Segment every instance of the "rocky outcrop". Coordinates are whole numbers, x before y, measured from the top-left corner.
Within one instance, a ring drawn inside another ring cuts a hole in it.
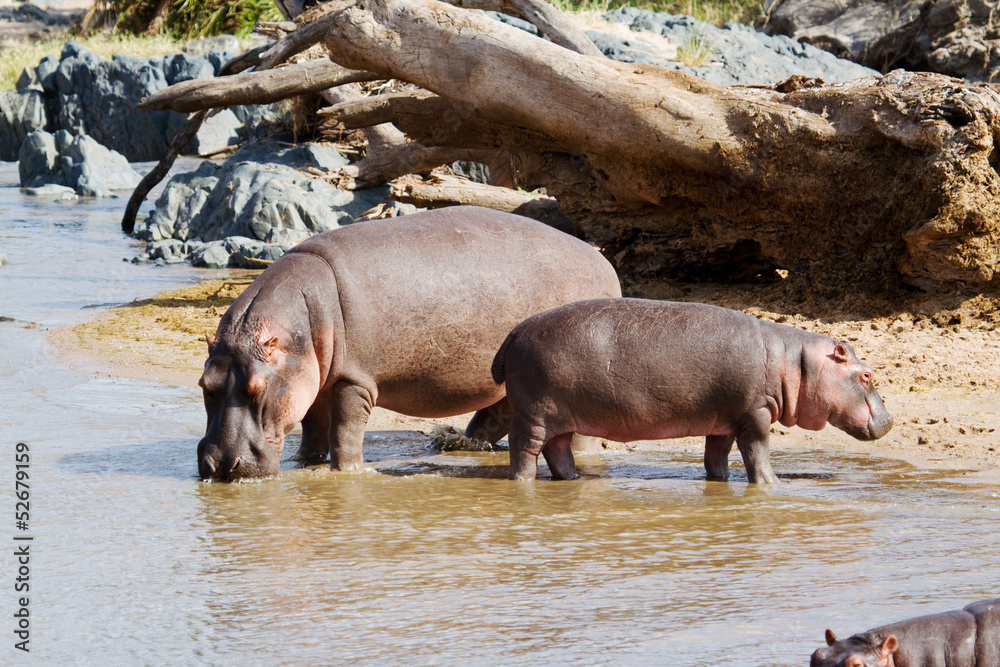
[[[327,170],[347,165],[348,161],[334,150],[320,145],[307,144],[294,148],[283,148],[271,140],[249,143],[219,166],[206,161],[195,171],[174,176],[168,183],[149,218],[136,224],[134,236],[150,242],[144,259],[163,262],[190,261],[197,266],[216,268],[231,266],[255,266],[252,258],[272,260],[296,243],[314,234],[349,223],[367,210],[384,201],[389,192],[388,186],[358,191],[345,191],[301,170],[311,167]],[[400,210],[414,208],[396,204]]]
[[[18,157],[18,166],[21,186],[28,189],[29,194],[52,194],[53,188],[37,189],[50,184],[71,189],[79,196],[112,197],[112,190],[130,190],[137,185],[141,177],[121,154],[106,148],[89,136],[75,136],[64,130],[52,134],[39,130],[28,134],[21,146]]]
[[[771,36],[735,22],[727,22],[721,29],[685,15],[674,15],[629,7],[622,7],[603,16],[610,21],[629,28],[630,32],[623,36],[620,31],[611,31],[595,28],[587,33],[606,56],[619,61],[654,64],[689,72],[700,78],[722,85],[758,85],[779,83],[794,75],[823,79],[830,82],[859,78],[875,72],[853,62],[840,59],[823,50],[783,36]]]
[[[8,123],[16,123],[50,131],[66,130],[76,135],[88,135],[134,162],[159,160],[166,151],[169,143],[185,124],[186,116],[173,112],[147,112],[138,110],[137,103],[143,97],[181,81],[215,76],[227,60],[238,53],[238,43],[215,40],[195,49],[203,54],[186,53],[150,58],[115,56],[110,60],[101,58],[73,41],[67,42],[58,58],[50,56],[42,60],[37,67],[26,68],[17,84],[18,93],[26,97],[10,100],[7,105],[25,109],[30,100],[42,100],[45,111],[44,125],[36,118],[13,114]],[[188,154],[206,154],[237,144],[252,135],[262,120],[277,115],[276,107],[236,107],[217,114],[205,124],[185,150]],[[15,137],[5,137],[7,148],[0,141],[0,157],[16,155],[20,143]],[[237,47],[231,51],[212,50],[213,46],[219,48]]]
[[[0,92],[0,160],[13,161],[18,159],[18,152],[26,136],[36,130],[42,130],[49,126],[49,116],[45,100],[38,91],[29,91],[24,93],[10,92]]]
[[[778,0],[767,21],[766,30],[818,46],[835,54],[886,72],[898,68],[914,71],[931,71],[976,81],[992,81],[1000,75],[1000,13],[996,3],[988,0],[814,0]]]

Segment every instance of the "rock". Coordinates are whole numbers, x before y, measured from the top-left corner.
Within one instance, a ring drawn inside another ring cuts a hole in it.
[[[211,155],[229,147],[238,145],[245,137],[245,124],[232,108],[225,108],[206,120],[199,129],[195,136],[183,149],[183,154],[196,155]],[[186,127],[186,118],[171,113],[168,124],[167,135],[168,141],[172,141],[174,137]]]
[[[130,161],[157,161],[165,154],[170,141],[186,123],[187,115],[169,111],[140,111],[136,105],[143,97],[178,82],[215,76],[224,63],[239,52],[235,38],[205,41],[209,51],[199,56],[195,47],[187,53],[151,58],[116,56],[109,60],[103,59],[73,40],[66,43],[59,58],[47,57],[36,67],[26,68],[18,81],[18,92],[42,94],[44,104],[31,108],[47,112],[42,125],[32,125],[30,129],[67,130],[76,135],[90,135],[103,145],[122,154]],[[268,121],[277,118],[281,112],[278,104],[260,107],[236,107],[222,111],[207,121],[184,151],[196,154],[208,154],[236,144],[252,136]],[[26,132],[16,133],[0,137],[0,158],[5,153],[15,157]]]
[[[19,150],[18,158],[19,178],[21,187],[36,187],[52,181],[53,175],[57,170],[56,164],[58,156],[54,135],[44,131],[36,131],[27,135]]]
[[[20,147],[27,135],[37,130],[44,130],[49,124],[48,111],[42,94],[34,90],[28,90],[22,93],[6,92],[0,93],[0,160],[7,161],[17,160]]]
[[[219,241],[213,243],[201,244],[190,253],[190,261],[195,266],[205,268],[227,268],[230,262],[231,254],[226,248],[223,242]]]
[[[299,171],[310,166],[326,170],[346,165],[349,161],[334,150],[314,143],[286,149],[272,140],[248,143],[219,166],[206,161],[195,171],[176,175],[169,181],[148,218],[137,223],[134,236],[150,242],[145,257],[150,260],[169,259],[165,252],[178,252],[176,243],[167,244],[171,240],[192,243],[184,249],[188,260],[197,266],[214,267],[233,266],[260,267],[259,263],[249,262],[246,257],[273,260],[294,244],[314,234],[348,224],[366,210],[385,200],[389,186],[354,192],[339,190],[324,180]]]
[[[456,174],[464,177],[473,182],[488,184],[490,183],[490,170],[488,165],[476,162],[466,161],[456,161],[451,163],[450,167]]]
[[[210,78],[215,76],[217,70],[210,61],[203,57],[197,57],[185,53],[164,56],[162,60],[162,67],[166,81],[170,86],[180,82],[202,78]]]
[[[778,83],[794,75],[821,78],[827,81],[842,81],[870,75],[876,73],[851,61],[839,59],[820,49],[794,41],[786,37],[766,35],[739,23],[729,22],[720,29],[685,15],[675,15],[628,7],[604,13],[605,18],[629,31],[596,29],[586,32],[608,58],[626,62],[648,63],[686,71],[711,82],[723,85],[762,85]],[[692,54],[684,55],[684,51],[697,51],[699,47],[706,60],[701,64],[690,60]]]
[[[36,187],[30,187],[25,189],[25,193],[31,196],[48,197],[66,200],[77,199],[80,197],[73,188],[55,184],[47,184]]]
[[[914,71],[932,71],[976,81],[994,80],[1000,73],[1000,18],[995,11],[996,3],[983,0],[853,0],[847,3],[836,0],[779,0],[771,14],[767,31],[788,35],[885,72],[898,68]]]
[[[58,109],[56,127],[79,135],[88,134],[100,143],[121,153],[130,161],[156,161],[167,151],[166,126],[168,112],[142,112],[135,105],[141,98],[168,86],[160,58],[155,63],[148,59],[120,56],[116,56],[111,60],[104,60],[73,42],[67,42],[55,77],[57,93],[56,105]]]
[[[183,48],[184,53],[195,56],[205,56],[213,52],[223,54],[230,58],[239,54],[241,50],[240,46],[239,39],[232,35],[218,35],[216,36],[203,38],[187,43]]]
[[[111,191],[135,188],[141,178],[131,167],[122,155],[108,149],[87,136],[74,136],[64,130],[52,134],[39,130],[29,134],[22,145],[19,154],[19,175],[22,188],[35,188],[49,183],[71,188],[80,196],[108,197],[113,196]]]
[[[177,239],[183,241],[196,237],[198,232],[191,229],[191,224],[204,208],[209,196],[219,183],[218,169],[214,164],[206,161],[195,171],[175,175],[168,182],[163,192],[157,200],[153,211],[146,220],[137,224],[134,231],[134,236],[145,241],[158,241],[166,239]]]

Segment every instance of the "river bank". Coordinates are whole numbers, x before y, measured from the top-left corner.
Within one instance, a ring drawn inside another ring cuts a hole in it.
[[[817,433],[774,425],[771,447],[828,449],[832,451],[871,454],[907,461],[920,467],[977,470],[992,475],[1000,473],[998,386],[1000,379],[1000,332],[996,328],[997,300],[981,296],[966,298],[957,295],[933,298],[918,295],[890,315],[860,318],[840,311],[832,302],[826,305],[827,316],[817,317],[789,313],[776,302],[774,289],[717,286],[700,290],[687,296],[741,310],[765,319],[781,322],[852,343],[859,357],[875,369],[880,391],[895,421],[893,430],[881,440],[869,443],[858,441],[831,427]],[[247,272],[226,280],[209,281],[114,308],[85,323],[53,330],[49,339],[71,366],[91,373],[195,387],[206,356],[204,334],[214,331],[222,314],[258,272]],[[371,430],[405,430],[429,433],[440,423],[463,428],[468,415],[439,420],[415,419],[379,409],[373,416]],[[657,447],[688,449],[701,446],[700,437],[655,443]],[[823,305],[812,303],[813,313]],[[609,442],[609,449],[624,446]]]

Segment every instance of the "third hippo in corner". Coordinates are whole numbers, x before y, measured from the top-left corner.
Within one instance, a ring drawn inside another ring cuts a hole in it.
[[[558,307],[527,319],[511,331],[494,360],[493,377],[498,384],[504,382],[514,418],[509,434],[512,479],[534,479],[539,452],[545,457],[555,480],[575,477],[575,465],[569,443],[573,433],[626,441],[706,435],[705,466],[709,478],[728,479],[728,455],[735,441],[741,452],[750,482],[773,483],[777,480],[770,463],[768,444],[771,423],[820,431],[828,422],[861,440],[874,440],[888,433],[893,422],[874,386],[873,369],[858,360],[849,344],[788,326],[762,321],[750,315],[710,305],[631,299],[594,299]]]
[[[1000,598],[972,603],[959,610],[918,617],[880,627],[839,640],[829,628],[826,632],[827,647],[815,650],[810,661],[810,667],[1000,667]]]

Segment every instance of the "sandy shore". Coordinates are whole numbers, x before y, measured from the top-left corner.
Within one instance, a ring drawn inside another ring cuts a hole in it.
[[[828,304],[822,308],[833,315],[810,317],[816,303],[800,303],[794,308],[778,297],[788,292],[771,288],[696,288],[700,293],[687,296],[743,310],[765,319],[782,322],[850,342],[860,357],[874,368],[881,393],[896,423],[889,435],[873,443],[860,442],[829,426],[819,433],[774,425],[772,448],[813,447],[902,459],[922,467],[976,470],[991,476],[1000,474],[1000,392],[1000,336],[995,319],[999,300],[979,296],[967,298],[956,295],[933,298],[917,295],[908,303],[889,308],[890,314],[861,316],[838,312]],[[51,340],[69,365],[83,371],[195,387],[206,357],[205,332],[214,332],[219,319],[254,274],[241,278],[203,283],[110,310],[87,323],[51,332]],[[374,430],[414,430],[429,433],[438,422],[463,427],[467,416],[438,420],[415,419],[377,409],[370,427]],[[662,442],[663,447],[699,446],[701,438]]]

